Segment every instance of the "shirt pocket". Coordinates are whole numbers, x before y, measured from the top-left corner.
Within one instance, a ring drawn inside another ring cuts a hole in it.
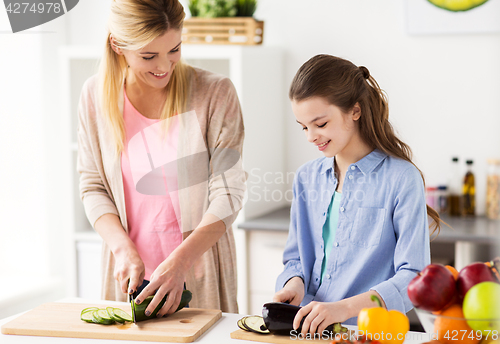
[[[358,208],[350,235],[350,240],[352,244],[365,248],[375,246],[379,244],[381,236],[385,218],[386,209],[382,208]]]

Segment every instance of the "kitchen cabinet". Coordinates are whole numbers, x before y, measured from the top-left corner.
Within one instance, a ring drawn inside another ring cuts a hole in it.
[[[265,188],[269,194],[276,192],[283,194],[285,183],[268,183],[261,173],[276,174],[284,170],[285,145],[284,128],[284,107],[287,101],[283,77],[283,53],[279,48],[262,46],[232,46],[182,45],[182,56],[188,63],[229,77],[235,86],[242,107],[245,129],[245,138],[243,150],[243,165],[248,174],[248,183],[256,194]],[[100,273],[95,260],[100,258],[101,240],[87,220],[79,194],[79,177],[76,171],[77,151],[77,106],[84,81],[97,72],[99,60],[102,52],[101,47],[87,46],[65,46],[59,50],[62,101],[61,118],[68,132],[63,133],[61,144],[69,147],[63,159],[67,170],[64,223],[71,235],[67,244],[70,248],[67,274],[69,283],[69,296],[91,296],[100,295]],[[259,216],[271,210],[278,209],[284,205],[285,199],[269,199],[265,200],[247,197],[243,209],[240,213],[235,225],[247,218]],[[244,255],[246,251],[245,238],[242,234],[235,230],[240,276],[239,285],[244,287],[239,289],[241,311],[245,311],[246,307],[245,299],[246,289]]]

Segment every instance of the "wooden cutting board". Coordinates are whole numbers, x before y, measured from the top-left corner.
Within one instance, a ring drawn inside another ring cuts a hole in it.
[[[330,343],[333,338],[325,339],[313,339],[315,340],[305,338],[299,339],[299,337],[278,335],[268,334],[260,334],[247,331],[243,331],[242,329],[235,331],[230,334],[231,338],[258,342],[279,344],[304,343],[302,342],[311,343]],[[349,336],[354,336],[354,331],[349,330]],[[346,333],[345,339],[351,339]]]
[[[220,310],[185,308],[167,317],[140,322],[136,324],[128,323],[121,325],[102,325],[84,322],[80,318],[81,310],[88,307],[106,308],[104,304],[45,303],[2,326],[1,330],[2,334],[37,336],[104,339],[125,340],[167,342],[192,342],[209,329],[223,315]],[[121,309],[131,314],[130,303],[113,303],[112,307]]]

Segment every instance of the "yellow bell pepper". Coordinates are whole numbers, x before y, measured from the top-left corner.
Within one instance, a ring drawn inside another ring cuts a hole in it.
[[[404,342],[405,336],[409,329],[409,321],[405,314],[395,310],[387,310],[383,308],[380,299],[376,296],[372,294],[371,299],[378,303],[379,307],[365,308],[360,311],[357,322],[360,334],[371,340],[376,340],[383,344],[400,344]]]

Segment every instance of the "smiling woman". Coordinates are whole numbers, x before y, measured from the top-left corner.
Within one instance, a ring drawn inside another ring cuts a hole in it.
[[[243,124],[241,110],[234,86],[228,78],[183,63],[181,59],[181,34],[184,16],[183,8],[177,0],[114,0],[112,4],[104,55],[98,75],[90,78],[84,85],[79,105],[78,168],[80,175],[80,192],[88,219],[105,242],[102,259],[104,276],[102,298],[126,302],[127,294],[135,294],[136,305],[156,294],[144,313],[152,312],[164,297],[168,296],[157,317],[174,312],[178,305],[184,288],[193,292],[192,307],[218,309],[228,312],[237,312],[235,245],[231,226],[242,206],[245,184],[245,174],[241,166],[241,153],[243,142]]]

